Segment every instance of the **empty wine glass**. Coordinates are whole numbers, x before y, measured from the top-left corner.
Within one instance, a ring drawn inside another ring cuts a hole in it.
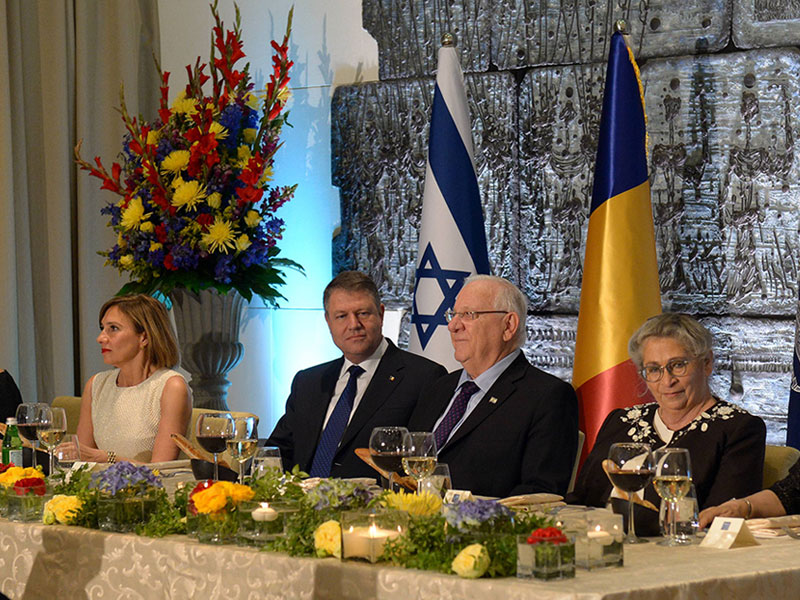
[[[258,439],[253,437],[256,425],[256,421],[254,417],[238,417],[234,419],[233,434],[230,439],[226,440],[227,448],[232,458],[238,462],[238,467],[239,483],[244,484],[244,465],[256,452],[258,443]]]
[[[226,441],[232,438],[234,434],[234,421],[232,416],[228,413],[202,413],[197,417],[196,428],[196,438],[201,447],[208,452],[213,454],[214,464],[214,480],[219,481],[218,462],[218,455],[224,451],[226,447]]]
[[[267,473],[269,469],[277,469],[282,472],[283,468],[281,457],[280,448],[276,446],[264,446],[257,449],[256,454],[253,460],[253,468],[251,472],[254,477],[262,477]]]
[[[447,491],[452,489],[451,477],[449,467],[446,463],[436,463],[434,470],[429,476],[420,479],[418,486],[418,492],[422,493],[426,492],[443,497],[445,496]]]
[[[24,403],[17,406],[16,415],[18,430],[21,436],[33,445],[33,461],[32,465],[35,469],[37,463],[36,453],[38,448],[38,442],[37,429],[46,427],[50,422],[52,417],[52,413],[50,405],[43,403]]]
[[[59,407],[51,407],[51,418],[49,424],[39,427],[36,431],[38,440],[48,449],[49,459],[49,474],[54,474],[54,448],[59,445],[66,434],[67,426],[67,417],[64,409]]]
[[[653,484],[659,496],[669,503],[669,534],[667,538],[658,542],[659,545],[674,546],[683,545],[692,543],[690,539],[681,539],[676,534],[676,526],[677,504],[688,492],[692,483],[690,458],[688,450],[683,448],[661,448],[653,451],[654,473]]]
[[[436,465],[437,449],[433,432],[410,432],[404,435],[402,465],[407,475],[411,476],[417,483],[417,489],[419,494],[419,480],[432,474]]]
[[[56,460],[56,468],[65,470],[71,468],[74,462],[80,461],[80,447],[77,434],[66,434],[59,445],[55,447],[53,452]]]
[[[386,427],[377,427],[372,430],[369,442],[369,449],[370,455],[374,463],[380,468],[389,473],[394,472],[400,474],[403,472],[403,468],[402,459],[405,455],[403,447],[404,437],[409,433],[406,427],[388,426]],[[388,487],[388,480],[383,479],[384,487]]]
[[[628,494],[628,531],[624,542],[630,544],[644,543],[648,540],[636,536],[634,521],[634,494],[640,490],[644,489],[653,477],[651,448],[647,443],[628,442],[626,443],[613,443],[609,450],[608,458],[613,464],[609,467],[608,476],[616,487]]]

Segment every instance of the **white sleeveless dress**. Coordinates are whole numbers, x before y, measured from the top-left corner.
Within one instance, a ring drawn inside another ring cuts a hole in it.
[[[118,369],[113,369],[96,374],[92,384],[92,401],[91,412],[95,443],[99,449],[116,452],[120,456],[144,462],[150,462],[161,415],[161,398],[164,386],[170,377],[183,375],[173,370],[167,369],[158,370],[140,384],[129,387],[119,387],[117,383]]]

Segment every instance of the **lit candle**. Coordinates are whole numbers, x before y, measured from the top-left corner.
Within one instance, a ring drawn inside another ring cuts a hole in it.
[[[400,532],[392,530],[378,528],[376,524],[372,523],[369,527],[357,527],[351,526],[344,530],[342,536],[342,558],[364,558],[373,563],[377,561],[383,553],[384,546],[387,540],[398,536]]]
[[[273,521],[278,518],[278,512],[269,506],[269,504],[265,502],[262,502],[259,507],[254,509],[252,512],[252,519],[256,521],[262,522],[269,521]]]

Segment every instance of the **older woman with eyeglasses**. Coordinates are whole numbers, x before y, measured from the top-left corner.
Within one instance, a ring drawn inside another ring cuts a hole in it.
[[[714,396],[708,386],[713,363],[712,338],[707,329],[694,318],[682,314],[665,313],[648,319],[629,340],[629,354],[655,401],[611,412],[600,429],[597,439],[582,468],[574,492],[566,499],[570,502],[604,507],[613,489],[601,466],[612,444],[618,442],[645,442],[655,449],[666,446],[687,448],[690,453],[693,479],[700,509],[761,490],[765,447],[765,426],[762,420],[737,406]],[[644,497],[658,507],[660,501],[652,486],[647,486]]]

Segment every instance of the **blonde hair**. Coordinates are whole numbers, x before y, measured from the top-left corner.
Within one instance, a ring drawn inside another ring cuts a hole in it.
[[[161,302],[150,296],[142,294],[135,295],[117,296],[107,301],[100,309],[99,318],[102,327],[102,321],[107,311],[112,307],[116,307],[131,320],[137,333],[145,333],[148,343],[144,348],[145,360],[156,368],[172,368],[179,364],[180,358],[176,337],[169,320],[167,309]]]

